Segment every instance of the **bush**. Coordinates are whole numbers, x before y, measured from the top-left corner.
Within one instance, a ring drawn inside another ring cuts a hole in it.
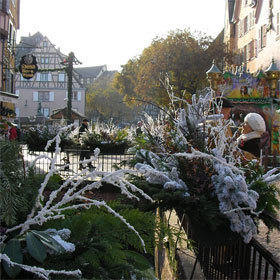
[[[155,227],[155,217],[153,213],[149,212],[145,213],[135,209],[126,209],[118,203],[110,206],[115,209],[138,231],[145,242],[147,254],[143,252],[143,248],[138,238],[121,220],[110,214],[106,210],[94,208],[77,212],[70,211],[64,220],[52,221],[44,225],[44,228],[54,228],[58,229],[67,228],[71,229],[71,237],[69,241],[76,245],[76,250],[71,254],[56,256],[47,260],[44,265],[45,268],[60,269],[81,269],[84,279],[122,279],[120,278],[130,279],[132,273],[140,276],[144,274],[146,270],[153,266],[154,235]],[[52,279],[61,279],[60,277]]]

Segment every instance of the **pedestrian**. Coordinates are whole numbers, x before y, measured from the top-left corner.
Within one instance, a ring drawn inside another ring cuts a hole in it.
[[[90,151],[89,151],[87,146],[82,144],[81,148],[80,157],[80,161],[79,168],[80,170],[83,169],[83,164],[80,162],[83,161],[86,159],[90,159]],[[83,134],[89,131],[88,128],[88,121],[87,119],[83,119],[82,124],[79,129],[79,138],[81,139],[82,134]],[[95,169],[95,168],[90,161],[87,165],[89,169]]]
[[[199,125],[199,129],[203,131],[208,137],[208,143],[209,147],[215,148],[215,139],[213,138],[218,138],[219,136],[220,131],[216,131],[214,134],[215,137],[213,137],[212,133],[215,129],[214,130],[215,127],[220,128],[222,127],[225,128],[225,137],[231,141],[231,139],[233,135],[233,125],[232,127],[233,122],[230,117],[231,117],[231,109],[233,108],[233,104],[227,99],[223,97],[214,97],[210,102],[208,119],[204,123],[200,123]]]
[[[245,116],[244,121],[244,122],[241,127],[241,135],[236,139],[238,146],[244,153],[245,158],[249,160],[253,159],[254,157],[258,158],[260,157],[261,149],[266,147],[262,147],[261,142],[262,136],[265,135],[266,129],[265,121],[261,115],[257,113],[250,113]]]
[[[137,124],[136,133],[136,134],[138,137],[141,133],[142,135],[142,123],[140,120]]]
[[[18,137],[16,126],[13,124],[11,124],[10,127],[9,132],[8,130],[9,140],[16,140]]]

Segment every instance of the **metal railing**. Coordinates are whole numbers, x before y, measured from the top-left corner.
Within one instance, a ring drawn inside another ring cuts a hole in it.
[[[58,154],[55,165],[59,171],[60,175],[73,175],[79,173],[80,161],[80,155],[81,151],[89,153],[90,156],[93,160],[93,152],[87,150],[83,150],[70,149],[62,151]],[[129,168],[132,169],[129,164],[129,161],[134,159],[136,155],[130,154],[99,154],[97,160],[92,161],[92,165],[100,171],[111,172],[120,168],[125,169]],[[40,174],[45,174],[49,171],[50,167],[50,159],[54,158],[55,154],[54,152],[34,151],[29,151],[26,147],[22,147],[22,152],[25,165],[26,168],[30,167],[34,160],[37,158],[34,168],[35,173]],[[44,155],[46,157],[40,157]]]
[[[280,274],[279,261],[263,246],[259,242],[253,238],[250,243],[247,244],[243,242],[241,238],[233,240],[224,241],[210,244],[205,244],[198,239],[190,222],[185,215],[185,217],[182,222],[182,226],[186,233],[188,238],[194,241],[197,249],[196,256],[197,256],[190,279],[192,279],[198,261],[199,261],[201,268],[206,279],[214,279],[218,280],[223,279],[270,279],[274,280],[279,279]],[[208,237],[210,239],[209,234]]]
[[[266,171],[275,167],[276,167],[280,168],[280,156],[278,155],[270,155],[266,154],[261,157],[261,162],[264,167],[264,168]]]

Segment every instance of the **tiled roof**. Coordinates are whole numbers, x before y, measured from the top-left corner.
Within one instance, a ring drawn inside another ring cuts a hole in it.
[[[22,36],[20,42],[17,46],[16,57],[18,62],[19,62],[21,57],[29,53],[32,53],[33,51],[33,46],[35,49],[43,38],[43,35],[39,32],[38,32],[34,34],[34,35],[26,37]]]
[[[63,112],[65,116],[66,114],[67,116],[67,107],[63,107],[65,108],[62,108],[54,110],[53,111],[52,115],[49,117],[54,118],[56,117],[54,116],[61,112]],[[81,118],[85,118],[85,115],[82,114],[78,111],[74,109],[72,109],[72,113],[76,115]]]
[[[81,77],[86,78],[95,78],[99,76],[102,70],[106,71],[107,69],[106,65],[100,65],[102,66],[85,67],[74,68],[74,71],[78,73]]]

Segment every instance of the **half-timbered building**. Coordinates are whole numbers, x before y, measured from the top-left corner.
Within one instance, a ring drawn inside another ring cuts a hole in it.
[[[67,55],[61,53],[59,48],[56,48],[54,44],[45,36],[38,32],[33,35],[26,37],[21,37],[21,41],[17,47],[17,62],[19,62],[23,56],[30,54],[36,58],[38,69],[38,71],[33,78],[25,79],[20,72],[17,73],[16,78],[16,93],[18,96],[18,101],[16,105],[16,112],[18,120],[24,117],[32,117],[40,115],[49,118],[56,110],[67,106],[68,95],[67,82],[68,77],[67,77],[65,69],[65,63],[63,64],[67,58]],[[73,69],[72,88],[72,108],[84,116],[85,110],[85,94],[86,88],[81,82],[81,76]]]

